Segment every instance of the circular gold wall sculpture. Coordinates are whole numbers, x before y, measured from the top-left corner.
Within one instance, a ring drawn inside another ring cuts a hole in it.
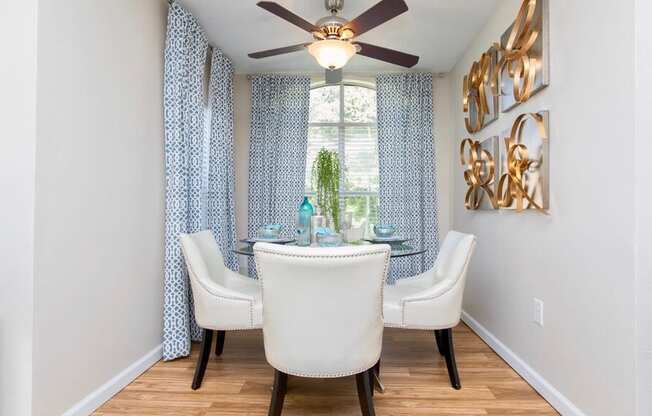
[[[534,113],[525,113],[517,117],[511,129],[510,137],[506,138],[507,154],[507,171],[501,175],[496,192],[496,202],[499,207],[511,207],[516,201],[516,210],[520,212],[527,208],[525,205],[526,201],[534,208],[547,215],[547,211],[536,202],[530,195],[527,183],[524,180],[524,175],[536,161],[530,160],[527,147],[521,143],[521,138],[523,131],[523,127],[529,119],[535,122],[541,138],[547,138],[547,133],[543,118],[540,114]]]
[[[493,74],[492,91],[495,96],[500,95],[501,84],[500,79],[502,73],[506,69],[507,74],[513,81],[513,94],[516,101],[521,103],[527,101],[532,94],[537,71],[537,60],[529,57],[528,53],[537,40],[539,33],[535,28],[534,18],[537,6],[537,0],[524,0],[514,22],[506,44],[504,48],[497,42],[494,46],[501,51],[501,57]]]
[[[493,62],[491,52],[495,53],[493,48],[487,53],[483,53],[479,61],[474,61],[468,74],[464,76],[463,83],[463,111],[469,115],[465,118],[466,129],[470,133],[475,133],[481,130],[485,124],[485,117],[490,111],[486,89],[491,81],[490,76]]]
[[[469,187],[465,196],[465,207],[470,210],[477,210],[480,206],[482,199],[486,196],[494,209],[498,208],[495,196],[490,186],[494,184],[496,168],[493,156],[486,150],[481,148],[480,142],[467,138],[462,141],[460,145],[460,160],[465,169],[463,174],[465,181]]]

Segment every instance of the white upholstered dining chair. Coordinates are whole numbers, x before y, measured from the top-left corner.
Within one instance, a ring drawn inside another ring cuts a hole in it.
[[[455,359],[452,329],[459,323],[461,316],[463,294],[468,266],[476,244],[475,236],[454,231],[450,231],[445,238],[433,268],[419,275],[406,279],[399,280],[396,284],[385,288],[384,307],[385,326],[410,329],[434,330],[438,350],[445,358],[451,384],[455,389],[460,389],[461,385]]]
[[[213,332],[217,330],[216,355],[222,355],[225,338],[225,331],[262,328],[262,309],[261,288],[259,282],[232,271],[226,267],[219,247],[211,231],[207,230],[196,233],[180,235],[180,241],[187,268],[193,296],[195,319],[203,334],[202,342],[193,380],[192,388],[197,389],[201,386],[211,349]]]
[[[254,247],[256,266],[263,288],[263,333],[266,359],[275,370],[274,383],[269,415],[277,416],[281,414],[286,388],[288,375],[312,378],[334,378],[355,375],[361,409],[364,416],[374,415],[372,387],[373,368],[379,360],[382,347],[383,322],[382,317],[382,297],[390,256],[390,247],[386,245],[354,246],[330,248],[307,248],[258,243]]]

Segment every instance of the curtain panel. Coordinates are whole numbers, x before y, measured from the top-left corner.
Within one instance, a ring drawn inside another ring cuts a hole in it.
[[[192,296],[178,235],[208,229],[212,230],[221,248],[228,267],[237,268],[237,260],[231,251],[235,246],[235,230],[233,214],[233,150],[232,64],[219,50],[214,49],[209,88],[207,88],[206,67],[209,47],[206,36],[194,17],[177,3],[173,3],[169,10],[165,57],[164,92],[166,202],[163,359],[168,360],[189,355],[191,340],[200,340],[201,332],[194,319]]]
[[[274,223],[283,224],[283,235],[294,236],[296,219],[298,208],[305,192],[305,169],[308,133],[310,90],[310,77],[297,75],[258,75],[251,78],[252,85],[251,96],[251,126],[249,159],[248,234],[253,237],[261,225]],[[254,261],[249,261],[250,276],[255,276]]]
[[[213,48],[209,91],[211,127],[210,132],[208,165],[207,218],[208,226],[212,231],[221,249],[226,266],[232,270],[237,271],[239,267],[237,255],[233,251],[236,247],[235,204],[235,180],[233,150],[234,133],[233,116],[233,63],[217,48]]]
[[[389,280],[390,285],[399,279],[416,275],[432,267],[438,251],[438,212],[436,188],[436,161],[434,149],[433,129],[432,74],[428,73],[399,73],[377,75],[377,103],[379,162],[379,223],[396,225],[398,234],[412,239],[410,243],[417,247],[423,247],[428,251],[423,255],[392,259]]]

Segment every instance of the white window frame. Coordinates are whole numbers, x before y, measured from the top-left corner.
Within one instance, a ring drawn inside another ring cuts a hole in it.
[[[339,96],[339,122],[309,122],[309,127],[336,127],[338,130],[338,157],[340,165],[344,170],[345,164],[345,131],[346,127],[373,127],[377,129],[377,122],[370,123],[354,122],[344,122],[344,86],[356,86],[376,90],[375,84],[359,81],[346,80],[336,84],[340,87]],[[339,189],[340,193],[340,209],[345,213],[345,207],[344,202],[346,197],[366,197],[366,208],[367,218],[369,221],[370,206],[371,204],[370,197],[378,197],[378,191],[345,191],[344,175],[341,175]],[[322,82],[311,85],[311,90],[335,85]],[[316,192],[307,192],[305,196],[316,197]]]

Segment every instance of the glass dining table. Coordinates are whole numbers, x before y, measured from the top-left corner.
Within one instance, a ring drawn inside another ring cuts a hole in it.
[[[425,253],[427,251],[422,248],[416,248],[408,244],[402,243],[404,244],[390,244],[391,250],[391,258],[396,258],[413,256]],[[247,256],[254,256],[253,247],[254,243],[247,239],[244,239],[239,241],[245,245],[233,250],[236,254]],[[360,242],[362,243],[350,244],[344,243],[343,246],[351,245],[350,246],[368,245],[375,244],[370,242]],[[284,244],[287,245],[296,245],[296,241],[290,241]],[[318,247],[316,244],[311,247]]]

